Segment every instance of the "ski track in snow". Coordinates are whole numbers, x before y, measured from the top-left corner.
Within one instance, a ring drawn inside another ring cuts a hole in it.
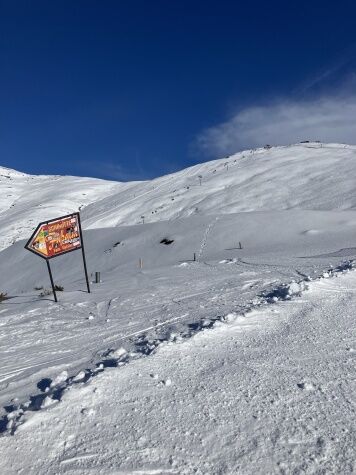
[[[332,264],[337,265],[343,254],[329,250],[352,248],[349,244],[354,239],[352,227],[338,228],[336,223],[341,219],[351,220],[351,213],[289,212],[285,214],[271,213],[265,216],[245,214],[225,217],[192,218],[178,223],[167,223],[127,228],[118,235],[116,230],[109,230],[105,241],[94,231],[91,239],[85,241],[90,269],[102,271],[103,282],[97,286],[93,285],[93,294],[78,292],[82,286],[82,263],[76,268],[71,262],[77,257],[73,254],[58,261],[61,266],[55,270],[56,281],[73,290],[59,294],[59,305],[40,299],[33,288],[47,279],[43,272],[43,262],[23,251],[21,242],[0,254],[0,265],[3,270],[3,279],[0,288],[7,290],[26,282],[27,292],[19,288],[18,296],[1,304],[0,334],[2,367],[0,373],[0,406],[22,403],[30,396],[36,393],[36,385],[43,379],[52,379],[60,371],[65,369],[72,375],[84,368],[92,368],[106,351],[124,344],[129,350],[134,348],[136,335],[142,335],[142,339],[165,339],[167,334],[183,331],[188,325],[199,327],[201,321],[218,318],[230,312],[244,311],[258,295],[272,290],[282,284],[318,275]],[[320,219],[332,223],[332,232],[325,235],[321,246],[317,235],[300,238],[300,230]],[[198,249],[204,254],[204,262],[191,263],[184,261],[184,268],[179,262],[191,254],[188,249]],[[248,237],[242,239],[246,244],[243,250],[230,250],[242,228]],[[144,257],[144,270],[133,269],[138,248]],[[170,247],[158,243],[168,230],[175,241]],[[266,222],[273,224],[266,249]],[[279,241],[281,232],[288,245],[286,250],[281,249]],[[260,221],[261,233],[249,228],[256,225],[256,218]],[[17,266],[22,269],[22,279],[13,271]],[[114,247],[119,239],[124,241],[125,247]],[[307,255],[324,255],[328,257],[298,258]],[[110,256],[102,250],[111,249]],[[68,278],[68,272],[72,269],[74,274]]]
[[[354,319],[356,274],[351,272],[337,278],[324,278],[309,284],[310,288],[300,297],[274,305],[263,306],[242,315],[232,314],[223,322],[218,322],[186,341],[161,344],[150,358],[142,358],[117,370],[109,369],[86,383],[80,383],[64,392],[61,403],[38,412],[24,423],[15,434],[16,445],[23,457],[13,457],[14,444],[11,437],[2,437],[0,441],[2,452],[0,466],[10,475],[22,468],[29,474],[79,473],[131,473],[228,474],[243,473],[260,474],[285,473],[354,473],[356,433],[354,425],[354,367],[356,348]]]
[[[39,393],[30,397],[30,403],[20,404],[7,404],[7,411],[10,415],[5,415],[0,422],[0,431],[4,432],[8,430],[12,435],[23,421],[24,415],[40,409],[45,397],[54,395],[56,400],[60,399],[64,391],[70,388],[72,384],[77,382],[73,376],[60,381],[59,385],[54,385],[52,391]],[[134,359],[138,356],[146,356],[152,354],[161,344],[167,341],[168,336],[158,337],[157,330],[170,324],[184,319],[189,316],[189,312],[178,317],[174,317],[165,321],[121,337],[121,341],[124,342],[141,335],[139,339],[134,339],[134,350],[132,354]],[[295,295],[299,296],[305,288],[304,282],[311,279],[307,278],[298,283],[283,284],[263,294],[248,307],[245,306],[243,315],[266,303],[273,303],[291,298]],[[107,367],[118,366],[128,363],[131,359],[127,351],[117,359],[113,358],[114,350],[110,349],[102,350],[94,352],[90,362],[92,367],[85,369],[85,381],[89,380]],[[169,342],[179,341],[183,338],[190,338],[198,332],[207,328],[211,328],[217,322],[225,320],[225,315],[204,319],[184,326],[182,331],[175,329],[168,337]],[[337,275],[341,272],[347,272],[353,268],[353,262],[347,262],[334,269],[323,273],[324,278]],[[106,305],[105,318],[108,314],[112,300]],[[99,314],[103,307],[104,301],[97,305]],[[155,336],[150,337],[149,332],[153,330]],[[19,413],[13,418],[14,411]],[[111,336],[109,340],[113,341]]]
[[[201,244],[197,257],[197,261],[200,261],[202,257],[205,247],[206,247],[209,235],[212,229],[216,224],[219,218],[217,217],[210,223],[209,223],[205,231]]]

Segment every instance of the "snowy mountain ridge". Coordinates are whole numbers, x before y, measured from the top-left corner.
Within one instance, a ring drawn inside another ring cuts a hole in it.
[[[24,239],[31,234],[32,230],[40,221],[75,211],[89,204],[130,185],[127,184],[90,178],[64,176],[30,175],[0,166],[0,227],[1,231],[0,242],[0,250],[10,245],[18,239]]]
[[[38,222],[81,209],[84,228],[112,227],[179,219],[197,215],[216,215],[255,211],[298,209],[321,210],[356,209],[356,146],[340,144],[324,144],[315,142],[276,147],[268,147],[240,152],[229,157],[195,165],[177,172],[148,181],[123,183],[96,179],[65,176],[33,176],[0,166],[0,226],[2,233],[0,240],[0,250],[18,240],[28,237]]]
[[[87,206],[83,212],[83,220],[88,228],[138,224],[142,222],[154,222],[188,217],[192,215],[215,215],[254,211],[298,209],[321,210],[352,209],[356,208],[356,182],[354,178],[356,170],[356,146],[334,144],[307,143],[288,146],[256,149],[237,153],[229,157],[196,165],[173,174],[137,184],[129,188],[121,190],[100,201]]]

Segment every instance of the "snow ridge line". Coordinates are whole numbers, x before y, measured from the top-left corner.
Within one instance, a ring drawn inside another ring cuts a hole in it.
[[[153,354],[160,345],[177,343],[192,337],[199,332],[213,328],[217,322],[222,323],[231,322],[231,312],[230,314],[207,319],[188,324],[184,330],[178,333],[171,333],[168,337],[166,336],[150,339],[148,334],[144,334],[134,342],[134,351],[127,352],[124,348],[112,349],[107,349],[98,354],[102,358],[95,363],[95,367],[83,370],[75,376],[60,378],[58,383],[52,385],[50,379],[43,379],[36,384],[43,392],[31,396],[29,401],[18,405],[10,404],[3,407],[8,413],[0,419],[0,434],[3,436],[15,434],[17,428],[25,422],[27,413],[36,412],[60,401],[65,391],[70,390],[73,386],[87,382],[109,367],[120,367],[140,358]],[[314,278],[306,276],[299,281],[292,281],[288,284],[282,284],[269,291],[259,294],[241,313],[233,313],[233,318],[247,314],[257,308],[298,297],[308,288],[307,282],[311,282],[334,277],[340,274],[356,270],[356,260],[342,261],[336,268],[328,268],[325,272]]]

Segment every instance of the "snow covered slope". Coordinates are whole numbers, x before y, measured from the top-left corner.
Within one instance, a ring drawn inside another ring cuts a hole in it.
[[[0,252],[0,291],[9,294],[0,304],[0,473],[17,473],[227,473],[353,473],[354,441],[352,410],[355,314],[356,146],[303,144],[241,153],[227,159],[202,164],[152,181],[124,184],[69,177],[34,177],[3,169],[0,226],[3,245],[30,231],[41,220],[83,207],[84,237],[89,275],[101,271],[101,282],[93,285],[87,294],[80,251],[50,261],[55,283],[63,287],[57,304],[52,300],[45,261],[25,250],[22,240]]]
[[[242,152],[225,159],[207,162],[151,181],[137,183],[129,188],[120,190],[115,194],[89,206],[82,212],[86,227],[98,227],[137,224],[142,221],[141,216],[145,216],[145,222],[176,219],[196,214],[211,215],[261,210],[309,209],[318,210],[351,209],[356,208],[356,146],[332,144],[308,143]]]
[[[46,408],[24,422],[14,436],[1,438],[0,472],[9,475],[21,473],[32,474],[179,475],[204,474],[208,475],[325,474],[353,474],[355,467],[355,358],[356,354],[354,309],[356,305],[356,277],[354,272],[335,279],[326,279],[313,283],[301,298],[256,310],[243,315],[230,315],[224,322],[216,322],[213,328],[200,332],[191,339],[178,342],[163,342],[152,356],[136,360],[120,368],[109,368],[88,382],[80,382],[80,374],[76,386],[65,392],[61,402],[47,398]]]
[[[16,241],[30,235],[33,229],[40,221],[75,211],[94,201],[97,201],[132,185],[90,178],[83,178],[67,176],[35,176],[0,167],[0,250]]]
[[[89,275],[100,270],[102,283],[92,285],[92,293],[86,293],[81,252],[76,252],[53,259],[51,265],[55,283],[64,287],[64,291],[58,292],[59,304],[54,304],[52,295],[43,295],[44,289],[51,287],[44,260],[25,250],[21,240],[0,253],[0,291],[7,292],[10,299],[0,303],[0,417],[3,407],[16,396],[22,402],[36,391],[36,385],[43,378],[55,378],[60,371],[65,370],[72,374],[97,362],[100,354],[123,345],[127,348],[136,344],[139,337],[149,341],[200,326],[200,321],[213,320],[219,315],[246,309],[256,297],[290,282],[320,275],[332,265],[337,266],[342,260],[355,258],[356,211],[314,211],[291,210],[281,211],[240,213],[220,216],[194,216],[180,220],[84,231],[86,253]],[[143,269],[139,268],[139,258],[143,259]]]
[[[150,181],[121,183],[87,178],[51,176],[33,176],[0,167],[0,250],[24,236],[29,235],[39,221],[81,209],[84,228],[113,227],[117,226],[177,219],[194,215],[215,215],[251,211],[298,209],[329,210],[356,208],[356,146],[337,144],[310,143],[241,152],[230,157],[201,164]]]

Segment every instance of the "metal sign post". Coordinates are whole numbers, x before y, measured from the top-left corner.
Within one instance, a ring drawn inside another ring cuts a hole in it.
[[[58,302],[49,261],[49,260],[60,255],[81,249],[82,253],[86,282],[88,293],[90,293],[90,289],[85,256],[83,238],[79,213],[78,212],[40,223],[35,230],[31,237],[24,248],[45,259],[46,261],[50,279],[55,302]]]
[[[85,275],[86,279],[87,289],[88,293],[90,293],[90,288],[87,270],[86,259],[85,257],[84,244],[82,233],[81,222],[79,213],[77,213],[78,215],[78,220],[80,236],[82,253],[84,268]]]
[[[53,293],[55,302],[58,302],[55,288],[53,280],[53,278],[49,262],[49,260],[46,260],[46,262],[48,270],[51,283]]]

